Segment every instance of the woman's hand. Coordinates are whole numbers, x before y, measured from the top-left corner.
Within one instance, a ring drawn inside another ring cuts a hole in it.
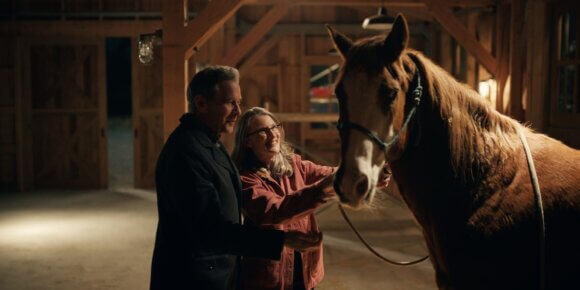
[[[387,163],[386,162],[379,174],[379,176],[378,181],[376,186],[378,187],[376,188],[386,188],[388,185],[390,181],[392,175],[389,164]]]
[[[319,181],[318,182],[316,186],[320,189],[321,195],[321,199],[323,202],[327,202],[337,198],[333,185],[335,175],[333,174],[324,178]]]

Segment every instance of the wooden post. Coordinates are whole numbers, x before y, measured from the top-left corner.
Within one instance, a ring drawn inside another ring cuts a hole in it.
[[[478,82],[477,77],[478,73],[476,69],[477,63],[476,59],[471,55],[467,55],[466,60],[466,83],[471,86],[474,90],[478,91]],[[472,35],[476,36],[477,30],[478,14],[474,13],[467,16],[467,29]]]
[[[498,68],[496,77],[498,90],[497,93],[497,97],[495,106],[498,111],[502,113],[506,113],[505,100],[509,94],[509,85],[507,81],[509,76],[509,65],[510,63],[509,58],[510,56],[509,51],[510,43],[509,39],[510,35],[510,29],[509,20],[511,16],[509,4],[498,4],[496,18],[496,50],[498,62]]]
[[[165,0],[163,3],[163,125],[164,139],[167,139],[169,135],[177,126],[179,122],[179,117],[187,110],[186,101],[187,73],[187,61],[184,56],[185,46],[183,42],[185,15],[187,4],[186,0]]]
[[[510,72],[511,80],[510,85],[511,91],[508,112],[512,117],[520,121],[524,121],[524,112],[522,103],[524,95],[523,82],[525,70],[526,51],[525,32],[525,4],[524,0],[511,0],[511,9],[510,30],[511,34],[510,41]]]
[[[552,32],[548,20],[546,11],[548,11],[546,2],[534,1],[528,2],[528,19],[535,19],[530,25],[528,33],[528,53],[527,57],[528,71],[528,82],[527,107],[525,113],[525,120],[530,123],[533,128],[540,131],[544,131],[547,127],[548,106],[545,105],[549,103],[549,94],[544,93],[548,90],[548,82],[549,78],[547,73],[550,69],[549,64],[550,56],[549,52],[550,44],[550,36]]]

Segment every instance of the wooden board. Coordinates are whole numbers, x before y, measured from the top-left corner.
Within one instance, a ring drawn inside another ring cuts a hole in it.
[[[24,117],[26,121],[25,136],[29,152],[25,155],[29,158],[27,163],[31,168],[33,187],[37,189],[48,188],[104,188],[107,184],[107,156],[105,78],[105,70],[104,39],[41,39],[26,39],[24,46],[23,83],[23,91],[27,113]]]
[[[132,55],[132,92],[134,140],[134,164],[135,172],[134,183],[136,188],[152,188],[156,185],[154,178],[156,161],[163,144],[163,112],[162,105],[163,85],[162,81],[163,67],[163,54],[160,47],[155,47],[155,58],[151,64],[147,65],[140,64],[136,54]],[[137,42],[134,38],[132,42],[133,51],[137,51]]]
[[[8,35],[1,35],[0,42],[7,44],[0,46],[0,191],[11,191],[20,189],[20,175],[19,150],[20,146],[18,137],[19,133],[18,119],[19,105],[16,88],[18,78],[17,75],[18,70],[15,56],[18,52],[17,47],[17,37]]]

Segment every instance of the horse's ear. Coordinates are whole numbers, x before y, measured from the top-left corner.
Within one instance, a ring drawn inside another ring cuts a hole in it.
[[[392,62],[400,56],[402,52],[407,46],[409,38],[409,31],[406,19],[401,13],[397,14],[397,15],[390,33],[386,38],[384,43],[381,47],[379,53],[386,63],[385,64]]]
[[[331,26],[327,24],[326,27],[335,47],[340,54],[344,60],[348,52],[353,45],[353,43],[351,39],[341,33],[334,30]]]

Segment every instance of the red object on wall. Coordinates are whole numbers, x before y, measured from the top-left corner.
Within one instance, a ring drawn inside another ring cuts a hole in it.
[[[310,90],[310,96],[314,98],[328,98],[332,96],[333,95],[333,91],[332,87],[325,87],[319,86],[317,87],[312,87]]]

